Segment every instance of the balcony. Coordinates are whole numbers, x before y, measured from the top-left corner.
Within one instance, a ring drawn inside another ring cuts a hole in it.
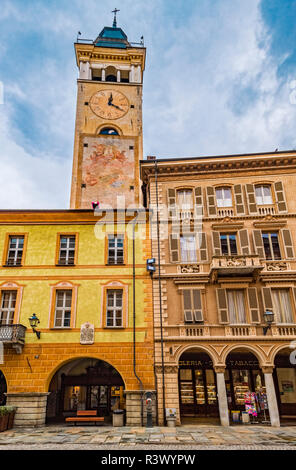
[[[240,276],[252,276],[256,277],[263,268],[263,266],[260,261],[258,255],[235,255],[227,256],[213,256],[211,265],[210,270],[210,275],[212,282],[215,282],[219,276],[231,276],[235,275]]]
[[[257,205],[259,215],[274,215],[276,213],[275,206],[272,204],[268,204],[270,205]]]
[[[233,217],[235,214],[234,208],[232,207],[218,207],[217,210],[217,216],[220,217]]]
[[[7,344],[11,344],[16,351],[19,355],[22,351],[25,341],[25,333],[27,328],[23,325],[19,324],[2,324],[0,327],[0,342]]]

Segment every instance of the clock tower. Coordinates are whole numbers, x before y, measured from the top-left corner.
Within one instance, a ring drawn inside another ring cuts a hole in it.
[[[75,45],[76,60],[79,71],[79,77],[77,81],[77,102],[72,181],[70,207],[74,209],[90,209],[93,201],[99,201],[101,207],[121,208],[131,206],[137,206],[140,202],[139,160],[142,159],[142,88],[146,51],[142,40],[140,44],[130,43],[126,35],[121,28],[117,27],[115,10],[113,27],[104,27],[95,41],[78,39]]]

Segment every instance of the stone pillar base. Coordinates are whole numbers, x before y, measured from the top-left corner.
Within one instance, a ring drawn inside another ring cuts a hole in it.
[[[7,405],[17,407],[17,408],[14,420],[14,427],[34,427],[41,426],[45,424],[46,417],[46,413],[47,397],[50,393],[6,393],[7,399]]]
[[[153,425],[157,424],[156,423],[156,395],[155,391],[149,390],[139,391],[135,391],[125,390],[124,392],[126,396],[126,426],[145,426],[147,422],[146,401],[146,393],[151,391],[152,397],[153,421]],[[141,398],[143,401],[143,421],[141,418]]]

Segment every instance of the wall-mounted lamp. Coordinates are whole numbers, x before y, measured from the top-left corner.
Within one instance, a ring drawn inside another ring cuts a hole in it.
[[[271,327],[272,322],[273,324],[274,318],[274,313],[272,311],[266,310],[263,316],[266,324],[267,325],[263,327],[263,333],[265,336],[267,332]]]
[[[40,321],[34,312],[30,318],[29,317],[29,322],[31,327],[33,331],[36,335],[39,340],[42,332],[36,330],[37,325],[41,322]]]

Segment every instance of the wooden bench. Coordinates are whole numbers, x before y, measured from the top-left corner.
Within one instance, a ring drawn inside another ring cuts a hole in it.
[[[68,423],[73,423],[76,425],[77,421],[78,423],[87,422],[91,422],[95,424],[95,426],[98,422],[103,423],[104,421],[104,417],[98,417],[97,414],[97,410],[81,410],[77,411],[77,415],[74,417],[68,417],[64,420]]]

